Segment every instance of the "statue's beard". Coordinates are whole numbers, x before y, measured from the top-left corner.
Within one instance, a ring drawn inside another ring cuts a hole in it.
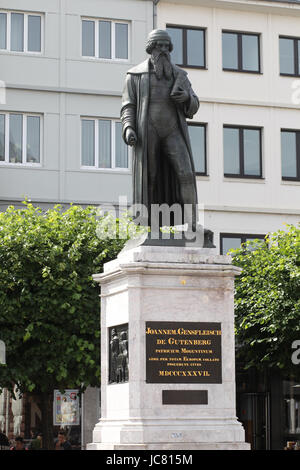
[[[168,79],[172,79],[172,65],[170,59],[170,53],[168,52],[162,52],[156,49],[155,48],[152,52],[151,57],[151,61],[153,65],[155,74],[159,80],[164,76]]]

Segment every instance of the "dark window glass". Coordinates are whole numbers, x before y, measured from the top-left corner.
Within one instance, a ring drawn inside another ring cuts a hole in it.
[[[252,35],[248,35],[244,34],[242,37],[242,66],[243,70],[248,71],[259,71],[259,43],[258,45],[259,40],[258,36]]]
[[[259,35],[257,34],[229,32],[222,32],[222,46],[223,68],[225,70],[232,70],[242,72],[260,72],[260,60],[259,56],[260,52],[259,41]]]
[[[122,126],[121,122],[116,122],[115,125],[115,166],[118,168],[128,168],[128,147],[124,142],[122,136]]]
[[[206,127],[203,125],[189,125],[188,127],[191,144],[194,163],[196,173],[206,174]]]
[[[244,139],[244,171],[246,175],[260,175],[260,130],[244,129],[243,133]]]
[[[279,39],[280,57],[280,73],[283,74],[288,74],[295,75],[296,73],[295,53],[294,44],[294,39],[282,38]]]
[[[300,38],[280,37],[279,40],[280,62],[280,74],[285,75],[300,76]]]
[[[7,36],[7,14],[5,13],[0,13],[0,49],[5,49],[7,48],[7,44],[6,40]]]
[[[82,23],[82,54],[83,56],[87,56],[94,57],[95,55],[95,23],[96,22],[92,21],[83,20]]]
[[[99,162],[98,164],[100,168],[111,168],[112,164],[111,163],[111,120],[99,120]]]
[[[22,14],[16,13],[12,13],[11,16],[11,50],[14,51],[24,51],[24,15]]]
[[[29,15],[28,18],[28,51],[36,52],[40,52],[41,50],[41,17],[39,16],[35,16]]]
[[[265,235],[260,234],[256,235],[248,234],[220,234],[220,253],[224,255],[229,254],[230,249],[240,249],[241,245],[249,241],[258,240],[253,245],[253,247],[249,247],[250,250],[254,250],[258,245],[265,241]]]
[[[240,248],[242,242],[241,237],[224,237],[222,241],[222,254],[226,255],[231,249],[236,249]]]
[[[173,46],[173,51],[171,52],[171,56],[173,63],[178,64],[182,64],[183,62],[183,30],[178,28],[167,28],[167,31],[171,38]]]
[[[232,174],[236,175],[240,174],[240,158],[239,135],[239,129],[224,128],[224,174]]]
[[[13,163],[22,163],[23,135],[23,116],[20,114],[10,114],[9,119],[9,161]]]
[[[222,38],[222,42],[223,64],[223,68],[237,70],[238,68],[238,34],[223,33]]]
[[[111,52],[111,22],[109,21],[99,21],[99,57],[102,58],[110,59],[112,57]]]
[[[95,166],[95,121],[91,120],[82,120],[82,165],[87,166]]]
[[[5,159],[5,115],[1,114],[0,117],[0,161],[4,161]]]
[[[35,116],[28,116],[27,119],[27,163],[40,163],[40,118]]]
[[[300,179],[300,153],[299,146],[300,136],[300,132],[292,131],[281,131],[281,145],[282,173],[282,179]]]
[[[128,59],[128,24],[116,23],[115,26],[115,57],[119,59]]]
[[[225,176],[254,177],[261,177],[261,129],[253,129],[233,127],[226,127],[224,129],[224,172]]]
[[[300,40],[297,40],[295,48],[297,53],[297,55],[298,57],[296,58],[297,62],[297,70],[299,76],[300,73],[300,52],[299,54],[300,50]],[[296,65],[295,63],[295,67],[296,69]]]
[[[205,68],[205,29],[189,28],[178,26],[179,27],[168,26],[167,30],[172,40],[173,46],[173,50],[171,54],[172,60],[175,64],[185,67]]]
[[[204,66],[204,30],[195,30],[191,29],[187,31],[187,64],[191,66]]]

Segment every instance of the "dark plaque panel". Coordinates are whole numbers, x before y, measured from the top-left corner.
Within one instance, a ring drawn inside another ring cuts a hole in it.
[[[109,328],[109,383],[123,383],[128,381],[128,324],[124,324]]]
[[[197,390],[164,390],[162,392],[162,403],[165,405],[169,404],[182,405],[187,405],[208,404],[208,390],[195,391]]]
[[[201,322],[146,322],[146,383],[222,383],[221,344],[221,323]]]

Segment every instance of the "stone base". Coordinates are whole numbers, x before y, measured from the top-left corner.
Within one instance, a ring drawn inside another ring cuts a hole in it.
[[[240,273],[240,269],[231,265],[231,257],[216,255],[210,249],[142,245],[122,252],[117,259],[106,264],[103,273],[93,276],[101,285],[101,418],[94,428],[92,443],[87,446],[88,450],[246,450],[251,447],[245,440],[244,429],[236,417],[235,388],[234,295],[234,277]],[[216,376],[213,380],[192,381],[150,380],[146,373],[146,322],[174,322],[174,328],[183,324],[216,324],[221,330],[221,378]],[[109,367],[110,329],[128,324],[129,376],[127,383],[109,383]],[[164,402],[163,394],[172,391],[182,392],[191,397],[193,391],[207,396],[207,400],[193,403],[191,399],[183,402]]]
[[[87,445],[87,450],[107,450],[126,451],[130,450],[141,451],[164,450],[173,451],[188,450],[192,451],[201,450],[250,450],[250,443],[240,442],[235,443],[221,442],[208,443],[189,443],[173,444],[169,443],[149,444],[124,444],[102,443],[92,443]]]

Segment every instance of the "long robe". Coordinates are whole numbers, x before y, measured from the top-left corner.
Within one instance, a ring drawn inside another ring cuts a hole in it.
[[[172,168],[164,158],[160,159],[161,163],[161,169],[159,172],[156,191],[157,197],[156,201],[148,201],[147,153],[147,149],[148,137],[147,132],[149,100],[150,94],[150,76],[149,71],[150,59],[147,60],[128,71],[127,74],[124,88],[121,112],[121,118],[123,126],[123,140],[127,128],[130,127],[134,129],[137,135],[137,142],[135,146],[133,160],[133,204],[145,204],[150,214],[150,205],[154,203],[166,203],[171,206],[174,203],[183,203],[180,200],[178,186],[179,183]],[[196,199],[193,204],[197,205],[197,194],[195,172],[186,118],[192,119],[199,107],[199,102],[198,98],[195,94],[187,77],[187,72],[172,64],[173,69],[174,81],[173,90],[179,87],[187,91],[189,95],[189,99],[184,104],[176,105],[179,129],[183,137],[187,147],[194,175],[193,182],[195,190]]]

